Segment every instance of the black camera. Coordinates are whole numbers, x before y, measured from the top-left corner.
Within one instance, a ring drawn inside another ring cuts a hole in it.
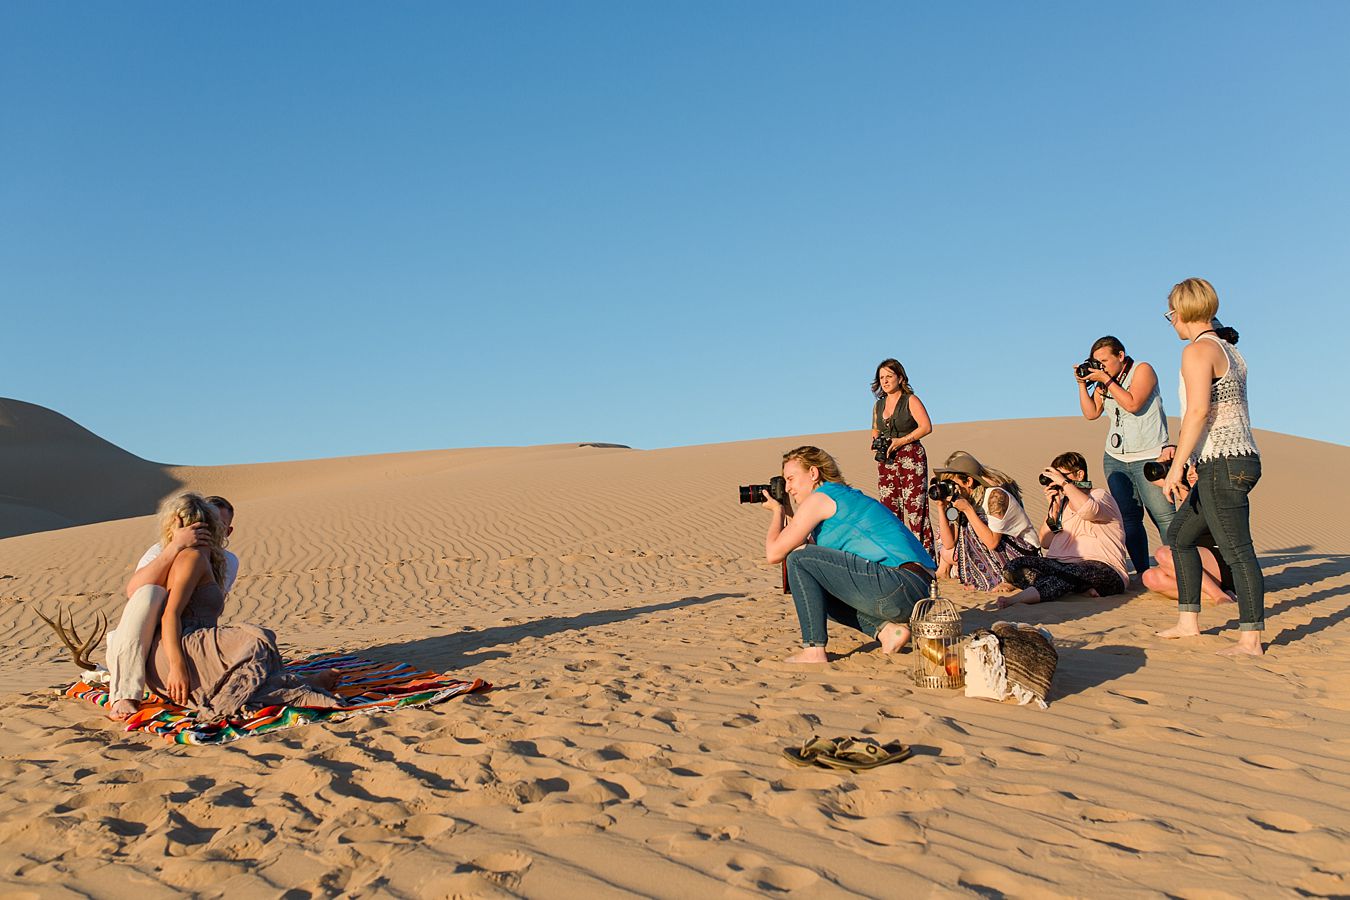
[[[781,504],[786,501],[787,495],[785,479],[781,476],[773,476],[768,484],[758,484],[739,486],[739,493],[740,503],[763,503],[767,496]]]
[[[1101,362],[1093,358],[1089,358],[1076,366],[1075,371],[1078,378],[1083,379],[1087,378],[1091,372],[1096,371],[1103,370],[1104,366]]]
[[[877,436],[872,441],[871,445],[877,462],[886,462],[889,457],[889,450],[891,442],[891,438],[884,436]]]
[[[934,478],[928,490],[928,496],[933,501],[950,503],[960,496],[961,490],[960,486],[948,479],[940,479]]]
[[[1048,476],[1042,474],[1038,476],[1038,481],[1042,486],[1051,487],[1055,490],[1063,490],[1060,486],[1054,483]]]
[[[1163,481],[1167,476],[1174,460],[1170,460],[1165,462],[1153,461],[1145,462],[1143,466],[1143,474],[1147,481]],[[1187,467],[1183,465],[1183,476]]]

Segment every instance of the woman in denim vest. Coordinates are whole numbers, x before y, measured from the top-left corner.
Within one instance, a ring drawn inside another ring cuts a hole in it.
[[[1106,415],[1109,425],[1103,461],[1107,487],[1121,512],[1127,549],[1136,573],[1142,576],[1152,563],[1143,517],[1146,509],[1164,543],[1176,510],[1159,487],[1144,476],[1143,468],[1146,463],[1171,457],[1167,422],[1154,369],[1147,363],[1134,361],[1117,338],[1107,335],[1094,342],[1088,359],[1100,366],[1084,376],[1074,373],[1079,385],[1079,403],[1084,417],[1091,421]]]

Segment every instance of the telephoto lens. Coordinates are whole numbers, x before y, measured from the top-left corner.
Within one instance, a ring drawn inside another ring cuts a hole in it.
[[[959,488],[953,481],[942,479],[936,479],[930,484],[928,495],[932,501],[946,502],[950,502],[958,496],[959,492]]]
[[[763,503],[770,485],[764,484],[755,484],[753,485],[744,485],[739,487],[739,501],[741,504],[750,503]]]
[[[739,502],[743,504],[748,503],[763,503],[766,497],[770,497],[780,503],[785,503],[787,496],[785,479],[781,476],[773,476],[768,484],[756,484],[739,486]]]
[[[1144,477],[1149,481],[1161,481],[1165,479],[1171,467],[1171,462],[1148,461],[1144,463],[1143,470]]]

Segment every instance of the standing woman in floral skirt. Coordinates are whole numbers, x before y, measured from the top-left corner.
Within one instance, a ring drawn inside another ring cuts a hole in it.
[[[902,364],[891,357],[881,362],[877,367],[871,389],[877,400],[873,411],[872,436],[878,462],[879,498],[918,538],[930,556],[935,554],[927,493],[928,473],[926,453],[920,440],[932,432],[931,421],[922,401],[914,394]],[[888,446],[878,447],[878,438],[889,438]]]

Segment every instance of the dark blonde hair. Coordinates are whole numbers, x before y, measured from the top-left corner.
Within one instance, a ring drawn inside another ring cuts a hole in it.
[[[945,464],[950,467],[959,456],[964,456],[975,462],[980,474],[971,477],[977,483],[972,495],[977,504],[982,503],[988,488],[1000,488],[1011,494],[1018,502],[1022,504],[1022,494],[1017,481],[1003,471],[985,465],[966,451],[953,451]],[[940,480],[952,480],[955,474],[966,474],[964,473],[943,473],[937,476]]]
[[[794,460],[808,470],[813,467],[817,468],[822,481],[827,481],[842,484],[847,484],[837,463],[831,455],[817,447],[806,445],[785,452],[782,459],[784,465],[789,461]]]
[[[161,546],[167,547],[172,539],[175,528],[199,524],[206,524],[209,539],[208,556],[215,579],[222,588],[225,584],[226,562],[223,547],[225,536],[225,529],[216,507],[199,494],[188,492],[172,498],[162,507],[160,524]]]

